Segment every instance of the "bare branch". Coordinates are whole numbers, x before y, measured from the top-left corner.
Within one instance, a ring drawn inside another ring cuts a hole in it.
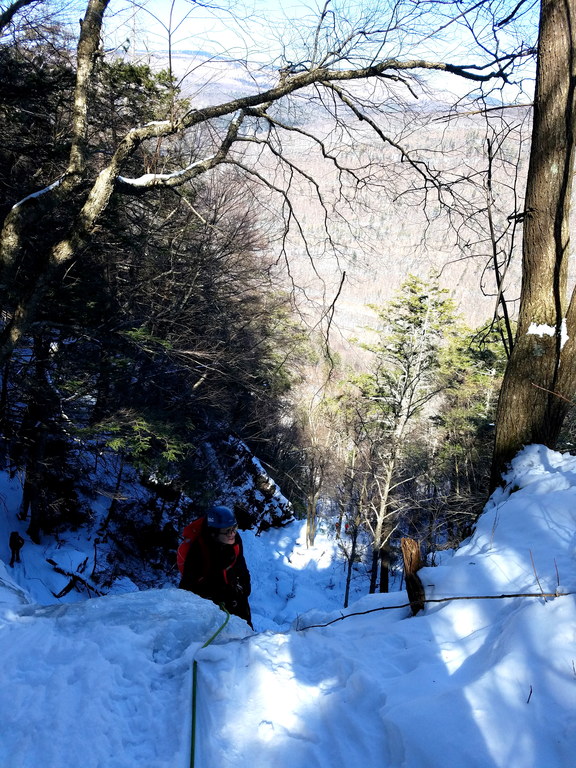
[[[11,23],[14,16],[23,8],[27,6],[43,3],[46,0],[15,0],[10,6],[0,13],[0,32]]]

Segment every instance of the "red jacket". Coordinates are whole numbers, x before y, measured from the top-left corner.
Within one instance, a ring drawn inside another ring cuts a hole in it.
[[[223,544],[206,529],[191,544],[184,565],[180,588],[191,591],[222,606],[231,613],[244,618],[251,626],[251,615],[248,600],[251,590],[250,575],[244,558],[242,540],[237,533],[234,545]]]

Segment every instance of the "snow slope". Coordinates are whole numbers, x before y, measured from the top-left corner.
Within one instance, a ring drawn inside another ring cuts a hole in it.
[[[254,577],[253,613],[256,633],[234,616],[209,646],[201,648],[226,618],[215,605],[173,588],[114,595],[73,603],[38,605],[40,559],[34,560],[33,544],[25,544],[22,563],[11,569],[0,564],[0,654],[3,684],[0,689],[0,765],[4,768],[176,768],[190,765],[193,658],[197,659],[196,765],[211,768],[445,768],[573,768],[576,749],[576,458],[531,445],[514,460],[506,489],[495,492],[470,539],[440,566],[420,572],[430,601],[418,616],[411,617],[404,592],[363,597],[341,611],[344,573],[332,536],[323,533],[312,551],[304,548],[301,523],[256,537],[244,533],[246,556]],[[6,519],[12,523],[16,514],[7,502]]]

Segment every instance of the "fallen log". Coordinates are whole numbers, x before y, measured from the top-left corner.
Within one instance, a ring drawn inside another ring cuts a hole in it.
[[[101,596],[103,594],[92,584],[85,578],[80,573],[86,569],[87,559],[83,561],[75,572],[69,571],[62,568],[52,559],[46,557],[46,560],[53,568],[56,572],[69,578],[69,582],[60,592],[56,593],[51,590],[52,594],[56,599],[60,599],[76,588],[80,585],[87,591],[89,595],[92,593],[97,596]]]

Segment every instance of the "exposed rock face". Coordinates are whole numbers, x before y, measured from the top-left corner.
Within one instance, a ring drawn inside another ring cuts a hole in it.
[[[275,482],[266,471],[260,462],[243,442],[234,438],[229,438],[223,450],[219,451],[219,457],[225,480],[222,490],[223,497],[234,510],[241,528],[255,528],[259,531],[284,525],[294,519],[294,515],[291,503],[283,496]]]

